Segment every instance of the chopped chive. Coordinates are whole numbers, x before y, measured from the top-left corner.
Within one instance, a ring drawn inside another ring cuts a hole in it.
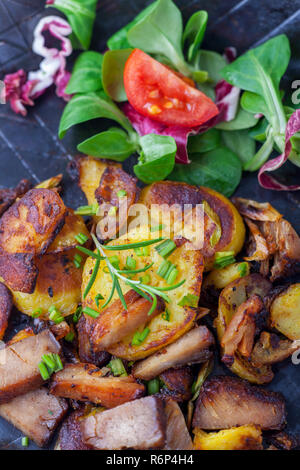
[[[97,259],[91,276],[89,280],[88,284],[85,289],[83,294],[83,298],[85,299],[93,285],[97,276],[100,264],[101,259],[100,258],[100,253],[98,249],[97,251],[98,255],[99,255]]]
[[[115,246],[109,245],[104,245],[104,247],[103,247],[105,250],[116,251],[128,250],[152,245],[161,241],[165,239],[162,237],[153,240],[149,240],[141,242],[132,243],[121,245],[113,245]]]
[[[108,367],[110,368],[114,376],[126,376],[128,375],[125,368],[123,363],[121,359],[117,358],[113,359],[112,359],[107,366]]]
[[[29,438],[27,436],[23,436],[25,437],[22,437],[22,441],[21,442],[23,447],[28,447],[29,445]]]
[[[167,279],[166,279],[168,284],[171,285],[174,283],[178,275],[178,270],[174,265],[174,269],[168,274]]]
[[[54,359],[56,364],[55,372],[62,370],[63,370],[63,366],[60,356],[57,354],[53,354]]]
[[[185,295],[178,304],[180,306],[185,307],[183,306],[197,307],[199,299],[198,296],[189,293]]]
[[[151,278],[149,274],[146,274],[140,278],[140,281],[144,284],[149,284],[151,280]]]
[[[83,313],[84,313],[93,318],[97,318],[99,316],[99,312],[96,311],[89,307],[85,307],[84,309],[83,307]]]
[[[247,262],[243,262],[238,265],[238,270],[240,277],[242,277],[246,276],[248,269],[248,264]]]
[[[217,252],[215,255],[215,259],[214,266],[216,269],[220,269],[232,264],[236,261],[234,255],[234,251],[229,251],[227,252]]]
[[[134,270],[136,267],[136,260],[130,256],[127,256],[126,261],[126,268],[128,268],[130,270]]]
[[[95,203],[91,205],[81,206],[79,207],[73,212],[77,215],[93,216],[97,214],[99,207],[98,203]]]
[[[119,190],[117,193],[118,198],[121,198],[127,196],[127,192],[124,190]]]
[[[115,255],[108,258],[108,259],[110,263],[111,263],[113,267],[117,269],[119,268],[120,260],[118,256]]]
[[[166,227],[165,226],[164,224],[158,224],[160,225],[152,226],[150,228],[150,232],[154,232],[157,231],[162,230]]]
[[[104,297],[99,293],[98,293],[95,298],[95,302],[98,309],[99,307],[99,300],[104,300]]]
[[[46,354],[42,355],[42,361],[45,363],[49,370],[49,372],[54,371],[56,365],[55,362],[49,354]]]
[[[82,314],[82,308],[80,305],[76,310],[72,318],[72,320],[74,324],[78,323],[79,320]]]
[[[147,327],[141,332],[136,332],[133,337],[132,342],[131,344],[137,346],[138,346],[143,343],[149,334],[150,333],[150,329]]]
[[[79,254],[75,254],[73,262],[76,268],[80,268],[81,267],[81,263],[83,259]]]
[[[153,395],[159,392],[160,388],[160,384],[159,379],[155,378],[147,382],[147,387],[148,395]]]
[[[134,248],[134,250],[138,257],[139,256],[149,256],[150,251],[149,248],[150,247],[145,246],[143,247]]]
[[[49,308],[49,319],[55,323],[57,324],[61,323],[64,319],[61,313],[56,307],[57,306],[53,305]]]
[[[176,246],[175,242],[169,239],[164,241],[156,247],[155,248],[158,253],[158,254],[164,258],[168,257],[176,248]]]
[[[171,266],[172,266],[171,262],[166,260],[163,260],[163,261],[159,267],[157,271],[157,273],[160,277],[165,278],[166,275],[170,267]]]
[[[37,318],[41,316],[43,312],[42,309],[43,308],[39,308],[35,310],[34,310],[31,316],[34,318]]]
[[[166,308],[165,312],[162,313],[162,316],[163,320],[167,321],[168,323],[170,320],[170,313]]]
[[[72,331],[70,331],[64,338],[66,341],[71,342],[74,340],[75,336],[74,332]]]
[[[44,362],[40,362],[38,365],[39,370],[43,380],[48,380],[50,377],[50,375],[46,365]]]
[[[150,329],[149,328],[145,328],[141,334],[140,333],[140,338],[141,342],[145,341],[145,340],[149,334],[150,333]]]
[[[84,234],[80,232],[79,234],[78,234],[74,237],[76,241],[82,245],[86,243],[88,241],[88,237]]]

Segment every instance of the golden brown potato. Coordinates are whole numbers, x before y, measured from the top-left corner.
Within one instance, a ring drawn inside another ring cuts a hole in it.
[[[296,340],[300,339],[300,283],[290,285],[287,289],[279,294],[273,301],[270,308],[270,312],[272,325],[274,327],[288,338],[292,340]]]
[[[240,251],[243,245],[245,237],[245,229],[243,221],[238,212],[230,201],[224,196],[209,188],[192,186],[185,183],[179,183],[167,181],[164,181],[155,183],[143,189],[139,202],[145,204],[150,208],[151,204],[163,205],[163,204],[171,206],[177,204],[182,207],[186,204],[200,204],[205,202],[210,208],[209,213],[215,213],[221,225],[221,236],[218,242],[212,246],[211,241],[212,234],[205,225],[203,253],[205,260],[205,267],[208,271],[213,265],[215,252],[224,251],[232,251],[236,254]],[[151,217],[155,220],[161,218],[161,211],[151,210]],[[206,223],[208,223],[208,217],[206,217]],[[165,223],[165,216],[163,221],[161,222]]]
[[[47,254],[56,253],[70,249],[74,249],[79,243],[74,237],[80,233],[84,234],[90,241],[90,234],[86,226],[82,217],[78,215],[76,215],[72,209],[68,208],[68,213],[65,219],[65,223],[62,229],[48,248],[47,250]]]
[[[4,279],[6,284],[11,288],[15,290],[28,293],[32,293],[34,289],[38,273],[36,265],[35,257],[44,254],[51,243],[62,228],[65,221],[66,213],[66,208],[63,202],[56,192],[46,189],[33,189],[26,193],[24,197],[13,204],[4,214],[0,220],[0,274]]]
[[[233,282],[223,289],[219,299],[218,316],[215,323],[219,340],[221,342],[226,329],[241,303],[242,304],[253,295],[257,295],[263,298],[268,294],[272,286],[270,282],[258,274],[253,274],[244,277]],[[231,365],[227,364],[231,371],[250,382],[260,384],[270,382],[274,376],[270,366],[254,367],[251,362],[245,359],[237,352]]]
[[[2,340],[6,330],[13,305],[12,298],[12,296],[9,290],[4,284],[0,282],[0,340]]]
[[[194,446],[196,450],[262,450],[262,434],[260,429],[258,426],[250,425],[245,425],[225,430],[222,430],[218,432],[208,433],[197,428],[193,431],[195,435],[194,440]]]
[[[62,180],[63,176],[62,174],[59,174],[55,176],[41,182],[36,185],[35,188],[40,189],[52,189],[59,190],[59,186]]]
[[[244,262],[240,263],[234,263],[221,269],[215,269],[208,274],[203,283],[203,291],[212,290],[212,289],[217,290],[225,288],[229,284],[239,278],[249,275],[250,271],[249,263]]]
[[[12,291],[15,306],[23,313],[31,316],[34,311],[41,309],[42,313],[40,318],[44,319],[48,319],[48,313],[49,309],[53,304],[60,311],[63,316],[67,316],[73,313],[80,302],[81,292],[82,268],[75,267],[73,260],[77,250],[67,250],[67,252],[62,252],[55,254],[44,255],[36,262],[39,272],[39,274],[34,292],[30,294],[14,291]]]
[[[186,249],[183,244],[171,254],[168,259],[177,266],[179,273],[176,279],[176,283],[185,279],[185,283],[180,287],[167,293],[170,300],[167,308],[170,314],[170,321],[166,321],[161,314],[157,316],[147,325],[151,331],[144,342],[138,346],[132,346],[133,334],[129,335],[116,345],[109,347],[109,352],[117,356],[131,361],[147,357],[178,338],[191,329],[194,324],[197,313],[197,309],[188,306],[184,307],[177,304],[188,294],[199,297],[201,288],[203,265],[202,256],[199,251]],[[155,263],[147,271],[150,277],[150,285],[158,287],[165,287],[167,282],[157,275],[157,270],[163,260],[155,249],[155,245],[151,245],[147,256],[137,256],[132,252],[126,250],[113,252],[120,260],[120,267],[125,266],[127,256],[132,253],[136,260],[136,268],[140,269],[147,264]],[[83,307],[88,306],[101,313],[101,307],[107,299],[111,291],[112,281],[110,274],[104,271],[105,262],[101,261],[97,277],[88,295],[83,301]],[[140,230],[136,229],[109,244],[113,245],[144,241],[150,239],[148,227],[142,227]],[[91,275],[95,262],[92,258],[88,258],[84,267],[82,292],[84,292]],[[99,301],[99,310],[94,299],[99,292],[105,299]],[[125,294],[131,288],[121,280],[120,284]],[[116,291],[112,300],[119,299]],[[141,275],[137,274],[132,278],[138,280]],[[144,327],[142,324],[139,330],[143,331]]]
[[[57,396],[85,402],[91,402],[96,404],[100,404],[106,408],[112,408],[141,397],[145,394],[145,387],[137,382],[131,377],[107,377],[103,376],[102,371],[93,365],[80,363],[76,364],[66,364],[63,370],[53,375],[50,386],[50,392]]]

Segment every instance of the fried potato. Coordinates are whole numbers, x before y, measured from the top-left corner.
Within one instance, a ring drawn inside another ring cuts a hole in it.
[[[76,215],[72,209],[68,208],[68,213],[65,219],[65,223],[62,229],[51,244],[47,250],[47,254],[56,253],[69,249],[73,249],[78,245],[78,241],[76,241],[75,236],[81,233],[90,239],[90,235],[82,217],[78,215]]]
[[[238,279],[230,284],[222,290],[219,300],[218,315],[215,323],[219,340],[221,342],[226,329],[237,310],[239,306],[248,300],[251,296],[256,294],[262,298],[266,296],[272,287],[270,282],[258,274],[251,274],[251,275]],[[271,381],[273,377],[273,373],[270,366],[254,367],[251,362],[245,359],[237,352],[231,365],[227,364],[231,371],[250,382],[260,384],[267,383]]]
[[[0,282],[0,340],[2,340],[6,330],[13,305],[12,298],[12,296],[9,290],[4,284]]]
[[[15,306],[23,313],[31,316],[34,311],[38,309],[42,310],[41,318],[47,320],[49,308],[54,304],[64,317],[73,314],[80,302],[81,292],[82,268],[76,268],[73,261],[76,250],[69,250],[66,252],[62,252],[55,254],[47,254],[38,260],[37,263],[39,274],[34,292],[32,294],[28,294],[16,291],[12,291],[13,298]]]
[[[237,279],[239,279],[250,273],[250,268],[249,263],[243,262],[241,263],[234,263],[221,269],[215,269],[208,274],[203,283],[203,291],[211,290],[212,289],[217,290],[225,288],[229,284]]]
[[[109,352],[117,356],[131,361],[141,359],[152,354],[168,344],[173,342],[187,331],[191,329],[194,324],[197,313],[197,309],[188,306],[182,307],[177,304],[189,293],[199,298],[202,280],[203,264],[201,252],[194,250],[187,250],[183,244],[171,254],[168,259],[177,266],[179,272],[176,283],[185,279],[185,283],[180,287],[167,293],[171,301],[167,306],[170,316],[170,321],[166,321],[162,315],[158,315],[147,324],[150,332],[145,341],[139,346],[131,345],[133,334],[129,335],[117,344],[109,347]],[[102,260],[97,277],[87,297],[83,301],[83,307],[88,306],[101,313],[101,307],[107,299],[112,289],[112,280],[110,274],[104,271],[106,264]],[[157,270],[163,260],[155,249],[154,245],[150,245],[148,256],[137,256],[131,251],[125,250],[112,252],[119,257],[121,267],[125,266],[127,256],[133,254],[136,260],[136,268],[140,269],[147,264],[155,263],[147,271],[150,277],[150,285],[158,287],[166,287],[166,282],[157,275]],[[136,229],[109,244],[114,245],[144,241],[151,238],[148,228],[143,226],[140,230]],[[95,262],[92,258],[88,258],[84,268],[82,292],[84,292],[91,275]],[[130,290],[130,286],[120,281],[121,286],[124,294]],[[105,299],[99,301],[99,309],[96,304],[95,297],[100,292]],[[119,298],[116,291],[111,301]],[[141,325],[138,331],[143,331],[145,325]],[[134,275],[133,279],[139,279],[139,275]]]
[[[195,435],[194,440],[194,448],[197,450],[262,450],[262,434],[260,429],[258,426],[250,425],[245,425],[217,432],[209,433],[196,428],[193,431]]]
[[[214,247],[210,242],[212,233],[205,228],[203,253],[205,260],[205,269],[210,270],[213,265],[215,252],[224,251],[232,251],[236,254],[240,251],[243,245],[245,237],[245,227],[242,218],[232,203],[224,196],[209,188],[192,186],[185,183],[179,183],[167,181],[164,181],[155,183],[143,189],[139,202],[145,204],[149,207],[154,204],[171,206],[175,204],[183,208],[184,204],[189,204],[193,205],[206,202],[212,211],[218,216],[221,226],[221,237]],[[152,208],[151,215],[154,220],[161,219],[161,212]],[[167,207],[163,212],[167,210]]]
[[[33,189],[26,193],[24,197],[13,204],[4,214],[0,220],[0,274],[3,278],[9,287],[17,291],[28,293],[32,293],[35,287],[38,271],[35,262],[35,257],[44,254],[51,243],[62,228],[64,224],[66,215],[66,208],[63,202],[56,192],[46,189]]]
[[[59,190],[60,186],[59,186],[62,180],[63,176],[62,174],[59,174],[55,176],[41,182],[36,185],[35,188],[40,189],[50,189]]]
[[[270,312],[272,325],[274,327],[288,338],[292,340],[296,340],[300,339],[300,283],[290,285],[287,289],[279,294],[273,301],[270,308]]]

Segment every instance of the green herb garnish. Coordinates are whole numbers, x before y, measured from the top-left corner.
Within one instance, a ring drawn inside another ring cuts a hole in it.
[[[147,382],[147,387],[148,395],[152,395],[158,393],[160,389],[160,384],[159,379],[155,378]]]
[[[144,342],[148,336],[150,332],[150,330],[147,326],[142,332],[136,332],[133,337],[131,345],[138,346]]]
[[[198,305],[199,298],[196,295],[188,293],[182,298],[178,304],[178,305],[183,307],[187,306],[192,307],[197,307]]]
[[[236,261],[234,255],[234,251],[230,251],[226,252],[217,252],[215,255],[215,257],[214,268],[219,269],[221,269],[229,265],[234,263]]]
[[[120,376],[124,377],[128,375],[125,368],[123,363],[121,359],[117,358],[113,359],[112,359],[107,366],[108,367],[110,368],[114,376]]]
[[[78,234],[74,237],[76,241],[82,245],[86,243],[88,241],[88,237],[84,234],[80,232],[79,234]]]

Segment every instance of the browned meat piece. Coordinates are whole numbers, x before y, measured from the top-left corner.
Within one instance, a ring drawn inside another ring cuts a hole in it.
[[[168,369],[181,367],[183,365],[205,362],[213,355],[209,349],[214,343],[214,338],[206,326],[202,326],[193,329],[173,343],[169,345],[155,354],[135,364],[132,370],[133,375],[138,378],[144,380],[149,380],[159,375]]]
[[[259,339],[255,345],[251,355],[251,359],[252,363],[257,365],[270,364],[276,363],[282,361],[292,355],[295,351],[299,349],[300,345],[299,341],[293,341],[286,339],[281,339],[278,335],[263,331],[261,334]]]
[[[55,450],[89,450],[92,448],[84,443],[82,439],[81,424],[81,420],[84,415],[86,411],[85,407],[82,408],[71,413],[64,421],[61,427],[59,434],[58,440],[55,447]]]
[[[192,450],[193,446],[190,434],[189,434],[183,414],[179,406],[175,401],[171,400],[167,400],[165,408],[166,418],[167,422],[166,433],[166,441],[164,449],[167,450]]]
[[[127,403],[113,409],[96,413],[86,418],[81,421],[81,429],[83,436],[83,441],[95,449],[104,450],[143,449],[155,449],[164,447],[166,438],[166,419],[163,401],[156,397],[150,396]]]
[[[185,366],[177,369],[169,369],[162,373],[160,377],[165,386],[162,390],[160,394],[168,396],[174,400],[179,402],[188,401],[191,397],[191,389],[194,379],[191,367]]]
[[[47,329],[35,336],[30,336],[9,346],[4,349],[0,350],[0,402],[1,404],[9,401],[15,397],[36,389],[42,385],[43,380],[39,371],[38,365],[43,354],[55,353],[59,353],[61,348],[52,333]]]
[[[0,340],[4,339],[3,338],[8,325],[8,321],[10,316],[13,305],[12,296],[9,290],[4,284],[0,282]]]
[[[127,292],[124,296],[128,310],[125,310],[120,299],[117,299],[113,302],[98,316],[91,329],[91,339],[93,347],[95,351],[109,350],[109,347],[119,342],[122,338],[135,332],[140,326],[145,324],[164,310],[164,302],[160,299],[158,299],[157,307],[149,317],[148,313],[151,308],[151,302],[141,296],[132,289]]]
[[[31,189],[32,185],[29,180],[23,179],[18,184],[16,187],[17,188],[9,189],[6,188],[0,189],[0,216],[11,206],[18,197],[22,197],[25,193]]]
[[[261,427],[262,430],[279,430],[283,428],[286,422],[286,415],[284,398],[281,394],[265,390],[251,385],[247,382],[233,377],[223,376],[216,376],[205,382],[202,388],[196,404],[196,408],[193,420],[193,427],[208,430],[225,429],[238,426],[253,424]]]
[[[105,170],[102,175],[99,186],[95,191],[95,197],[102,210],[102,215],[106,217],[106,222],[103,220],[97,228],[99,238],[103,240],[114,238],[116,235],[122,228],[127,219],[130,208],[138,199],[140,191],[137,185],[137,178],[133,177],[120,168],[109,165]],[[109,211],[112,206],[118,208],[118,220],[116,224],[112,223],[111,229],[109,226]],[[126,191],[126,197],[119,197],[117,193],[121,190]]]
[[[95,352],[91,344],[90,337],[90,329],[95,321],[96,320],[88,316],[82,315],[77,325],[79,353],[80,361],[84,363],[88,363],[93,364],[99,367],[103,366],[109,362],[111,356],[108,352],[104,351]]]
[[[38,274],[38,270],[35,264],[35,257],[44,254],[51,243],[62,228],[64,224],[67,211],[63,202],[57,193],[51,190],[45,189],[33,189],[26,193],[24,197],[13,204],[3,215],[0,220],[0,274],[11,289],[31,294],[34,290]]]
[[[232,359],[236,351],[239,350],[242,355],[248,357],[250,356],[253,348],[254,339],[256,327],[256,316],[263,310],[264,305],[261,299],[258,295],[254,294],[239,306],[236,311],[226,329],[223,337],[222,338],[221,345],[224,350],[223,362],[226,362],[227,358]]]
[[[20,430],[40,447],[46,445],[52,436],[56,428],[66,414],[68,407],[66,400],[49,395],[46,388],[41,387],[37,390],[32,391],[15,398],[8,403],[0,405],[0,415]]]
[[[63,370],[53,375],[50,388],[50,392],[55,395],[80,401],[86,401],[101,405],[107,408],[112,408],[141,397],[145,392],[145,387],[137,382],[131,377],[107,377],[103,376],[101,369],[89,364],[77,363],[79,364],[66,364]]]
[[[57,340],[59,340],[65,337],[70,331],[70,327],[66,321],[59,322],[61,323],[51,325],[50,328],[51,332],[53,333]]]

